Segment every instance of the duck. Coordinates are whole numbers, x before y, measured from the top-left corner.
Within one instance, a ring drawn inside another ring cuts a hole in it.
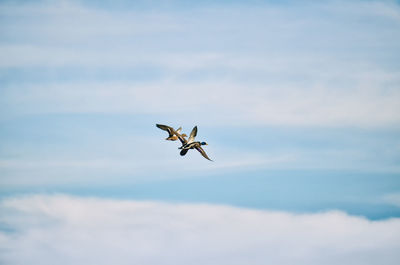
[[[157,127],[163,130],[168,132],[169,135],[165,140],[175,141],[179,139],[180,138],[182,138],[186,140],[184,137],[187,137],[187,135],[183,133],[184,134],[180,134],[182,128],[180,127],[176,130],[169,126],[160,124],[156,124]],[[182,140],[181,141],[182,143]]]
[[[188,139],[187,141],[183,136],[182,138],[184,139],[179,138],[182,144],[182,146],[178,148],[181,149],[180,154],[182,156],[186,155],[187,151],[191,149],[195,149],[200,152],[200,153],[202,156],[210,161],[214,161],[209,158],[204,150],[201,146],[204,145],[208,145],[206,142],[194,141],[197,134],[197,126],[195,126],[192,130]]]

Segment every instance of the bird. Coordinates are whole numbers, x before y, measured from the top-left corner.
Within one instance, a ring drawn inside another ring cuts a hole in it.
[[[177,130],[175,130],[171,127],[166,125],[156,124],[157,127],[163,130],[168,132],[169,135],[165,140],[175,141],[179,139],[179,137],[182,137],[184,140],[184,137],[187,137],[187,135],[183,133],[184,134],[180,134],[180,133],[182,129],[180,126]]]
[[[188,139],[187,141],[184,137],[180,138],[178,137],[182,144],[182,146],[178,148],[181,149],[180,154],[182,156],[186,155],[187,151],[191,149],[195,149],[200,152],[201,155],[205,158],[211,161],[214,161],[209,158],[204,150],[201,146],[204,145],[209,145],[205,142],[195,141],[194,140],[197,134],[197,126],[195,126],[192,130]]]

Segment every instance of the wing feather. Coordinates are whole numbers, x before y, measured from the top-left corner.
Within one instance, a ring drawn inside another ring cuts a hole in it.
[[[197,126],[195,126],[192,130],[189,137],[188,142],[189,143],[193,142],[197,134]]]
[[[173,136],[174,129],[172,127],[164,125],[158,124],[156,124],[157,127],[163,130],[168,132],[170,136]]]
[[[214,161],[212,160],[208,157],[206,153],[201,146],[196,146],[196,148],[195,146],[196,150],[198,150],[204,158],[209,159],[207,160]]]

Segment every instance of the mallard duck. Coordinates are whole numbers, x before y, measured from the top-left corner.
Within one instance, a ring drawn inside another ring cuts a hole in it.
[[[158,124],[156,124],[157,127],[168,132],[169,135],[165,140],[175,141],[179,139],[179,137],[182,137],[184,140],[184,137],[187,137],[187,135],[183,133],[184,134],[180,134],[182,128],[180,127],[176,130],[169,126]]]
[[[192,130],[188,140],[179,138],[181,140],[182,146],[178,148],[181,149],[180,154],[182,156],[186,155],[189,149],[195,149],[200,152],[203,157],[211,161],[213,161],[208,157],[206,153],[201,146],[204,145],[209,145],[205,142],[201,142],[197,141],[195,142],[194,140],[197,134],[197,126],[195,126]]]

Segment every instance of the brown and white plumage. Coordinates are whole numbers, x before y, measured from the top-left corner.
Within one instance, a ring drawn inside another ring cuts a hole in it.
[[[186,139],[187,135],[185,134],[180,134],[182,128],[181,127],[176,130],[175,130],[171,127],[166,125],[156,124],[157,127],[168,132],[169,136],[165,139],[168,140],[174,141],[179,139],[182,145],[182,146],[178,148],[181,149],[180,154],[182,156],[186,155],[187,151],[191,149],[195,149],[200,152],[201,155],[205,158],[211,161],[214,161],[209,158],[204,150],[201,146],[203,145],[207,145],[208,144],[204,142],[194,141],[197,134],[197,126],[195,126],[192,130],[188,139]]]
[[[180,133],[182,129],[181,127],[176,130],[175,130],[171,127],[166,125],[156,124],[157,127],[163,130],[168,132],[169,136],[166,139],[166,140],[175,141],[181,138],[187,137],[187,135],[183,133],[184,134],[180,134]]]

